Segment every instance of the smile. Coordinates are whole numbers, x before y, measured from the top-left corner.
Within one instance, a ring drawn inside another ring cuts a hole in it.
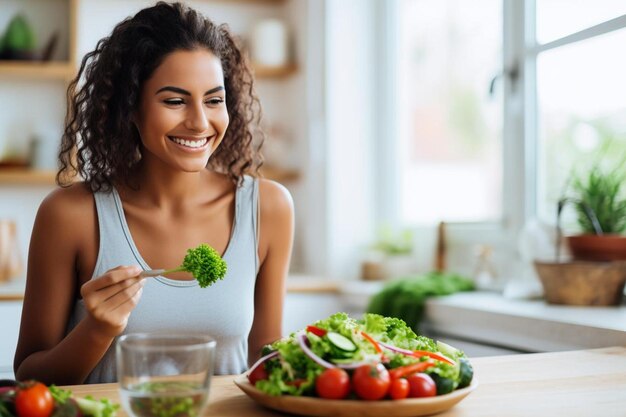
[[[168,136],[168,140],[169,139],[179,145],[189,148],[193,149],[197,149],[205,147],[209,142],[210,137],[198,138],[184,138],[178,137]]]

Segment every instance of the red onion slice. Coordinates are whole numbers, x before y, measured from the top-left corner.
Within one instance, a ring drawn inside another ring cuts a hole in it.
[[[274,351],[264,356],[255,362],[249,370],[248,375],[249,375],[259,366],[269,359],[279,355],[279,351]]]
[[[414,352],[413,351],[401,348],[382,342],[377,342],[382,346],[389,350],[406,355],[412,356]]]
[[[315,362],[321,366],[328,369],[337,367],[331,363],[326,361],[315,354],[307,345],[308,339],[304,333],[298,333],[297,336],[299,344],[304,353]]]

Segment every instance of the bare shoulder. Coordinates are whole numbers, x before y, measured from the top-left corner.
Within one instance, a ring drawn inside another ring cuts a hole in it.
[[[259,187],[261,211],[263,215],[276,215],[281,216],[293,213],[293,200],[289,191],[282,185],[274,181],[262,178],[259,178]]]
[[[88,186],[83,183],[76,183],[68,187],[56,189],[47,196],[41,204],[37,213],[34,232],[36,233],[41,232],[45,235],[52,233],[57,234],[57,237],[62,237],[67,238],[76,243],[84,237],[82,232],[90,232],[93,228],[93,224],[96,217],[95,210],[95,205],[92,193]]]
[[[76,183],[64,188],[59,188],[50,193],[43,201],[40,206],[38,213],[38,217],[52,217],[58,220],[66,219],[70,220],[78,221],[87,214],[87,211],[93,209],[94,205],[93,195],[91,191],[85,183]]]

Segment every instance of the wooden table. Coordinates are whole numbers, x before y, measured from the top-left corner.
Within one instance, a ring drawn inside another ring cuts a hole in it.
[[[479,383],[478,388],[465,399],[453,408],[438,416],[445,417],[477,416],[482,417],[551,416],[626,417],[626,347],[611,347],[602,349],[478,358],[472,360]],[[210,397],[210,404],[204,417],[218,416],[223,417],[235,416],[242,417],[281,416],[286,415],[259,407],[234,385],[232,376],[218,376],[213,379]],[[92,395],[97,398],[106,397],[117,402],[119,398],[116,384],[69,386],[76,396]],[[125,417],[125,413],[121,410],[118,417]]]

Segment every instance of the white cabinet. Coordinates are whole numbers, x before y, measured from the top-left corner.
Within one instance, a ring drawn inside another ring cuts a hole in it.
[[[22,301],[0,301],[0,322],[2,330],[0,337],[0,379],[14,379],[13,366],[13,361],[18,337],[22,307]]]

